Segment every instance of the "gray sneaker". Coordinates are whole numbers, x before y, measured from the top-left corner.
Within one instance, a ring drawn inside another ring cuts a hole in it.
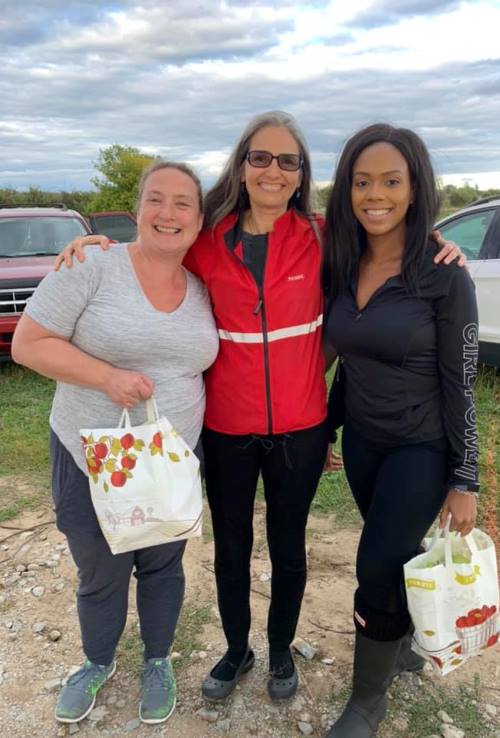
[[[87,659],[82,666],[75,674],[71,675],[59,696],[55,712],[55,717],[59,722],[70,723],[75,723],[85,718],[93,709],[96,699],[96,694],[105,682],[115,673],[117,662],[113,661],[108,667],[95,664]]]
[[[162,723],[168,719],[174,710],[176,702],[176,683],[169,658],[152,658],[145,662],[143,677],[142,697],[140,705],[139,716],[142,722],[150,724]]]

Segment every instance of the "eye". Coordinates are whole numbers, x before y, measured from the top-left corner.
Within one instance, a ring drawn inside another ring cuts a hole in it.
[[[368,184],[368,180],[358,179],[353,184],[354,187],[358,188],[362,188],[367,186]]]
[[[147,201],[150,202],[154,203],[158,203],[160,202],[160,198],[156,196],[151,196],[147,198]]]
[[[187,209],[191,207],[191,205],[189,202],[185,201],[179,201],[176,203],[176,207],[183,209]]]
[[[387,183],[390,186],[396,186],[400,184],[400,180],[396,178],[392,178],[388,180]]]

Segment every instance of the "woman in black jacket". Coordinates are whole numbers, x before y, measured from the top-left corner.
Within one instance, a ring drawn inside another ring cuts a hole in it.
[[[402,640],[411,626],[403,586],[403,566],[414,554],[440,509],[442,525],[451,513],[451,527],[466,535],[473,527],[476,515],[477,473],[477,438],[472,387],[477,366],[477,308],[473,283],[467,270],[435,264],[428,236],[437,215],[439,202],[429,153],[420,138],[410,130],[379,124],[361,130],[348,141],[340,158],[326,216],[326,281],[332,298],[326,336],[341,357],[342,380],[344,409],[342,446],[346,474],[364,522],[357,557],[358,588],[354,599],[355,646],[353,692],[344,712],[328,734],[328,738],[370,738],[386,713],[386,691],[394,674]],[[330,405],[334,413],[337,397],[332,395]]]

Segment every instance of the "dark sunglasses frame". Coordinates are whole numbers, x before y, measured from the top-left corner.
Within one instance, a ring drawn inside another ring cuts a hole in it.
[[[265,168],[271,165],[272,161],[276,158],[278,165],[278,167],[284,171],[298,171],[301,167],[303,163],[302,155],[298,154],[285,154],[273,155],[269,152],[264,150],[251,150],[246,155],[246,159],[250,165],[256,168]],[[253,153],[254,154],[266,155],[268,158],[268,162],[264,164],[256,164],[251,161]],[[294,157],[297,161],[296,166],[291,167],[282,165],[285,157]]]

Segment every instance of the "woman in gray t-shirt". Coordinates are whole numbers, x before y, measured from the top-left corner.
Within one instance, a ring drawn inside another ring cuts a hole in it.
[[[58,528],[64,532],[79,572],[78,611],[86,662],[68,681],[59,697],[55,717],[62,722],[78,722],[92,710],[97,690],[115,671],[114,653],[126,621],[130,575],[134,567],[137,580],[137,604],[145,655],[145,662],[140,717],[144,722],[157,723],[167,719],[175,707],[175,682],[168,657],[184,593],[182,558],[185,542],[168,543],[113,556],[100,530],[90,497],[86,465],[79,434],[80,427],[117,427],[122,407],[131,408],[132,423],[144,421],[144,407],[134,407],[154,393],[160,412],[170,420],[188,444],[197,451],[206,400],[202,372],[212,364],[218,351],[218,338],[206,289],[199,280],[181,266],[184,257],[202,226],[201,187],[195,174],[183,165],[156,162],[144,175],[140,185],[137,241],[118,245],[109,252],[93,251],[89,259],[73,268],[50,273],[42,282],[27,306],[15,334],[12,350],[14,360],[58,381],[50,418],[54,501]]]

